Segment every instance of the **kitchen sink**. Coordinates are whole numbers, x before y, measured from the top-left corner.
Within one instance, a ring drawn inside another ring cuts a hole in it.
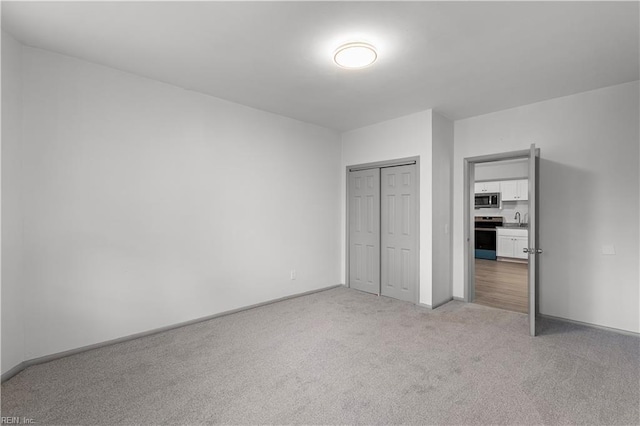
[[[503,223],[502,227],[505,228],[528,228],[528,223]]]

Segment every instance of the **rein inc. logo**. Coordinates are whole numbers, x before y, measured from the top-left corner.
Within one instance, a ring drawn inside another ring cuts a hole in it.
[[[0,424],[36,424],[35,420],[33,418],[23,417],[9,417],[4,416],[0,417]]]

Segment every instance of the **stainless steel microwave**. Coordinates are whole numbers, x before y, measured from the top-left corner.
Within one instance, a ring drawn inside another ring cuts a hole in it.
[[[475,194],[475,209],[484,208],[499,208],[500,198],[500,193],[484,193],[480,194]]]

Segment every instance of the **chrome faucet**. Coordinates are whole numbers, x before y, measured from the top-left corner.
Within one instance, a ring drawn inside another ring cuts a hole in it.
[[[521,222],[521,216],[520,212],[516,212],[515,214],[515,218],[513,219],[517,219],[519,225]]]

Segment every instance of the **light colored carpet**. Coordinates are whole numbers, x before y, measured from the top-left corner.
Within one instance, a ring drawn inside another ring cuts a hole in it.
[[[526,315],[454,301],[432,312],[408,303],[342,288],[338,288],[246,311],[175,330],[79,354],[29,368],[2,385],[2,416],[27,416],[42,424],[200,424],[204,423],[249,424],[402,424],[640,424],[640,351],[639,338],[556,321],[545,321],[542,337],[528,337]]]

